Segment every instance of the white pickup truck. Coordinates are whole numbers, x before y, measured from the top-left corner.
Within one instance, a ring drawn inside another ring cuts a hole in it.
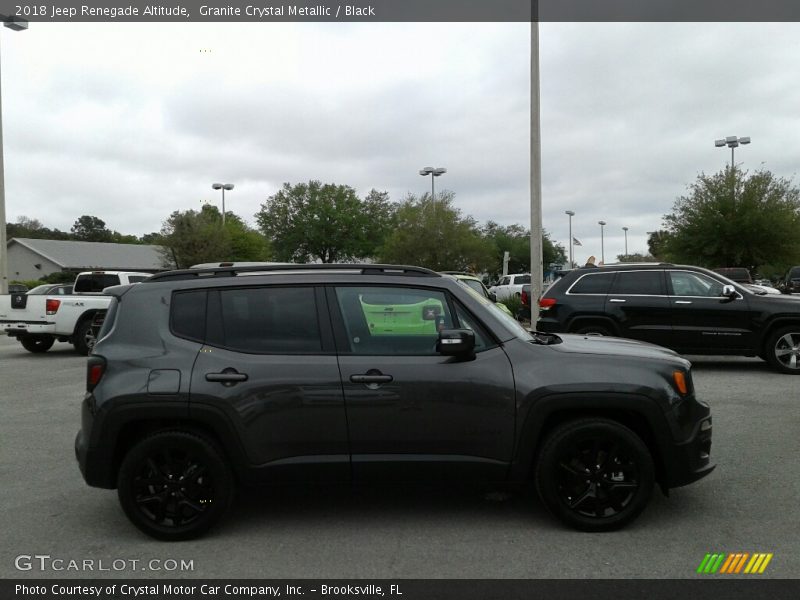
[[[47,352],[56,341],[71,342],[79,354],[88,355],[95,342],[91,324],[95,314],[108,308],[113,297],[102,295],[103,289],[113,286],[137,283],[149,277],[150,273],[109,271],[80,272],[75,281],[72,295],[28,295],[21,293],[0,296],[0,331],[18,340],[26,350],[36,353]]]
[[[489,288],[489,292],[493,292],[499,301],[513,297],[520,297],[523,285],[532,283],[530,274],[511,274],[502,276],[498,282]]]

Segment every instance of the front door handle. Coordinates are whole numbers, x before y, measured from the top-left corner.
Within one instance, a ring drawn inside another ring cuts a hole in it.
[[[384,383],[388,383],[393,381],[393,377],[391,375],[375,374],[356,374],[350,376],[350,381],[354,383],[362,383],[371,384]]]
[[[627,301],[624,299],[612,298],[608,301],[618,303],[623,303]]]
[[[248,381],[248,375],[244,373],[240,373],[232,368],[225,368],[222,372],[214,373],[207,373],[205,376],[206,381],[213,382],[219,382],[226,386],[232,386],[239,382]]]
[[[680,304],[685,305],[692,304],[692,302],[691,301],[681,300],[677,300],[676,299],[675,304]]]

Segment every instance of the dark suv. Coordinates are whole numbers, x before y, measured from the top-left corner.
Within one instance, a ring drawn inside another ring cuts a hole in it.
[[[630,338],[653,343],[687,354],[760,356],[781,373],[800,374],[800,298],[755,293],[715,272],[696,267],[667,264],[648,263],[611,265],[605,267],[576,269],[554,284],[540,299],[540,316],[536,328],[545,332],[569,332]]]
[[[547,509],[572,527],[594,531],[615,529],[634,519],[647,503],[656,481],[664,490],[692,482],[710,473],[711,419],[708,405],[695,398],[689,362],[669,350],[626,340],[529,333],[493,303],[453,278],[420,268],[376,265],[292,265],[175,271],[156,275],[140,284],[106,289],[114,298],[87,366],[87,388],[75,450],[84,479],[92,486],[117,489],[121,505],[134,525],[160,539],[183,539],[199,535],[219,519],[231,501],[234,484],[341,481],[534,482]]]
[[[781,283],[781,288],[784,294],[796,294],[800,293],[800,266],[794,266],[788,270]]]

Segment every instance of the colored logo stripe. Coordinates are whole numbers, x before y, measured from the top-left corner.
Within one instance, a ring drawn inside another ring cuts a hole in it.
[[[774,554],[770,553],[719,553],[707,553],[704,557],[697,569],[696,573],[709,574],[737,574],[741,573],[750,574],[763,574]]]

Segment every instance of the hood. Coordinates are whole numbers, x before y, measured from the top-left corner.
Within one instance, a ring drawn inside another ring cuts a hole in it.
[[[562,344],[555,344],[550,347],[557,351],[574,354],[584,354],[611,357],[638,358],[664,360],[681,364],[688,367],[689,362],[674,351],[654,344],[628,339],[612,337],[571,334],[558,334],[562,340]]]

